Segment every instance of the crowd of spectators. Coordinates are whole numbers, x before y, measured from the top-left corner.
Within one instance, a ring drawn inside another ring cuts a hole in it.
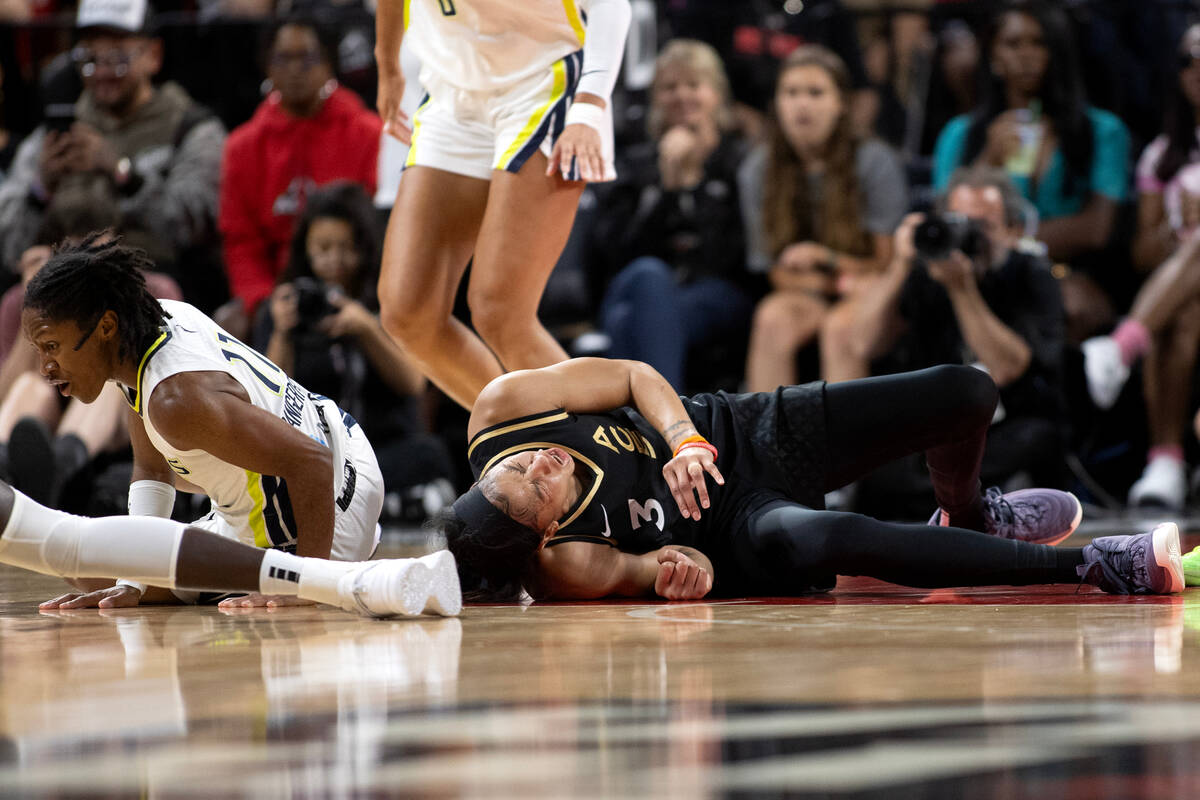
[[[969,363],[990,373],[1002,392],[984,462],[984,479],[1009,489],[1035,484],[1070,488],[1095,506],[1152,505],[1177,510],[1200,499],[1200,402],[1196,365],[1200,339],[1200,23],[1200,2],[1160,0],[1139,3],[958,0],[632,0],[639,11],[616,96],[618,181],[589,186],[540,312],[568,352],[645,359],[681,392],[759,390],[812,379],[839,381],[946,363]],[[152,254],[155,292],[196,304],[308,385],[350,408],[373,438],[389,485],[389,514],[419,519],[462,484],[461,412],[425,380],[379,325],[376,293],[382,225],[398,180],[398,157],[375,113],[370,0],[165,0],[149,8],[144,0],[0,0],[0,291],[0,473],[21,486],[23,471],[56,470],[55,491],[120,464],[124,441],[117,400],[84,412],[39,389],[32,360],[14,342],[22,286],[58,240],[105,228]],[[926,517],[931,495],[923,467],[915,461],[895,463],[830,502],[880,515]]]

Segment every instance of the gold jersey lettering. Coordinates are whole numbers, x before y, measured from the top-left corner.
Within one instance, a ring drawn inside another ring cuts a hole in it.
[[[610,442],[604,431],[603,426],[598,426],[592,437],[596,443],[606,447],[615,452],[619,452],[615,446]]]
[[[616,441],[624,450],[632,452],[635,450],[634,441],[633,437],[630,432],[621,427],[609,425],[609,429],[613,437]]]

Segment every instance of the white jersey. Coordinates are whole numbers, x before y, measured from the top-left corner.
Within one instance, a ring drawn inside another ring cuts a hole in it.
[[[532,76],[547,70],[557,61],[583,48],[585,36],[583,16],[589,5],[588,0],[405,0],[405,43],[410,42],[422,64],[421,83],[427,86],[439,83],[470,91],[502,91]]]
[[[333,400],[309,393],[267,358],[234,338],[199,310],[184,302],[159,300],[169,316],[163,332],[142,357],[138,370],[137,387],[121,386],[132,409],[141,416],[150,441],[180,477],[203,490],[211,500],[214,513],[226,522],[240,541],[261,547],[287,547],[296,541],[296,525],[285,481],[275,476],[262,475],[221,460],[201,449],[179,450],[158,433],[147,403],[160,381],[178,373],[200,371],[225,372],[245,389],[253,405],[278,417],[333,451],[335,470],[335,486],[330,488],[336,500],[354,493],[354,469],[346,459],[348,439],[344,415]]]

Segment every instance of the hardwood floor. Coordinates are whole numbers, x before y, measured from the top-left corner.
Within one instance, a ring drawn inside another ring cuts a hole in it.
[[[113,611],[39,612],[35,603],[60,592],[61,582],[0,566],[0,796],[5,797],[748,797],[1196,797],[1200,789],[1200,593],[1144,598],[1115,597],[1077,586],[921,591],[850,578],[826,597],[678,604],[640,602],[468,607],[459,619],[372,621],[324,607],[222,613],[213,608],[165,607]]]

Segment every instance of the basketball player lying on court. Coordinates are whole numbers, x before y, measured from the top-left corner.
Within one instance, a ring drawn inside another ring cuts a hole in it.
[[[862,575],[921,588],[1090,582],[1111,593],[1171,593],[1184,589],[1177,527],[1168,522],[1143,535],[1102,537],[1081,548],[1053,548],[1076,528],[1082,508],[1073,494],[1047,489],[980,493],[980,460],[998,394],[991,377],[971,367],[944,366],[911,373],[832,384],[816,383],[751,394],[703,394],[681,399],[655,370],[639,362],[577,359],[541,369],[509,373],[491,382],[480,395],[470,418],[468,456],[479,481],[440,518],[469,599],[515,599],[523,588],[536,598],[588,599],[613,595],[697,599],[715,591],[727,596],[778,596],[830,590],[839,575]],[[939,507],[927,525],[882,522],[862,515],[821,510],[824,496],[893,458],[924,451]]]
[[[42,374],[64,394],[92,403],[109,380],[118,383],[130,405],[129,430],[135,456],[128,509],[136,517],[170,517],[177,485],[209,496],[213,510],[190,527],[269,550],[262,560],[264,582],[242,580],[240,588],[253,594],[223,601],[231,605],[278,605],[331,600],[302,595],[270,574],[302,574],[297,556],[361,563],[370,557],[378,542],[383,483],[374,453],[360,426],[329,399],[309,393],[265,357],[237,341],[190,304],[155,300],[147,290],[141,270],[149,266],[143,253],[94,236],[76,246],[59,249],[27,286],[22,315],[23,332],[39,353]],[[173,540],[179,548],[184,527],[142,519],[90,522],[38,507],[16,492],[10,525],[0,544],[0,560],[71,579],[121,577],[129,580],[75,583],[86,592],[64,595],[42,607],[129,606],[144,602],[197,602],[196,577],[179,582],[168,546],[153,565],[140,561]],[[109,552],[94,564],[82,557],[93,546]],[[93,531],[126,531],[110,544]],[[150,537],[145,551],[133,547],[137,531]],[[162,582],[137,583],[152,574]]]

